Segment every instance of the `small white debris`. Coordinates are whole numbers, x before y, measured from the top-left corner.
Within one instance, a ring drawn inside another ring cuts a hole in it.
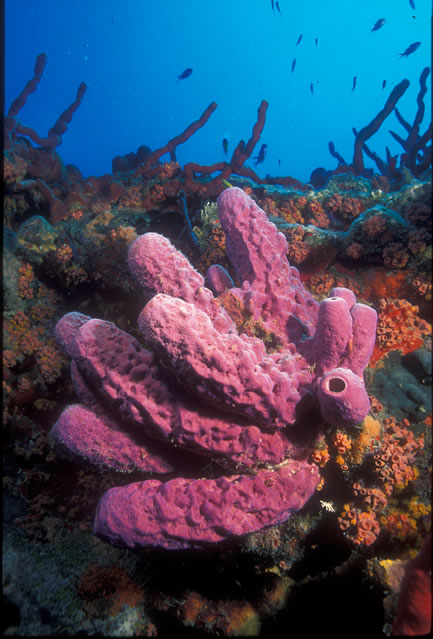
[[[321,507],[330,512],[335,512],[332,502],[328,502],[320,500]]]

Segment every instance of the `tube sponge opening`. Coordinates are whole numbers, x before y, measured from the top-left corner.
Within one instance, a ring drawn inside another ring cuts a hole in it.
[[[370,409],[370,402],[362,379],[350,370],[343,368],[335,368],[324,375],[319,379],[317,391],[318,398],[322,415],[326,421],[335,426],[348,426],[353,425],[362,421],[368,413]]]

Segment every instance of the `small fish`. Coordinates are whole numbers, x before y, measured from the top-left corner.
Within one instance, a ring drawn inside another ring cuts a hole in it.
[[[295,68],[296,62],[296,58],[294,59],[293,60],[291,67],[291,71],[293,74],[293,72]]]
[[[282,165],[281,164],[281,160],[279,158],[278,160],[278,166]]]
[[[229,144],[227,139],[225,137],[222,142],[223,149],[224,153],[224,155],[227,155],[228,149]]]
[[[178,80],[177,81],[185,79],[191,75],[193,71],[191,68],[187,68],[178,76]]]
[[[300,43],[303,37],[303,34],[301,34],[298,39],[296,43],[296,45],[297,47]]]
[[[313,83],[310,83],[310,89],[312,95],[314,92],[314,88]]]
[[[357,76],[354,76],[353,79],[352,91],[354,91],[356,87],[357,80]]]
[[[388,80],[383,80],[382,85],[382,89],[384,89],[386,87],[387,81]]]
[[[404,57],[408,57],[411,54],[416,51],[421,44],[421,42],[416,42],[412,44],[402,53],[396,55],[400,55],[400,58]]]
[[[410,7],[414,10],[416,10],[415,5],[415,4],[414,0],[409,0]]]
[[[371,30],[372,31],[376,31],[380,29],[385,23],[385,19],[384,18],[380,18],[375,24]]]
[[[258,156],[254,157],[253,159],[255,162],[255,166],[263,162],[266,156],[267,146],[266,144],[262,144],[261,148],[260,148]]]
[[[231,183],[224,179],[222,179],[223,184],[228,188],[232,188],[233,185]]]
[[[318,43],[318,38],[315,38],[315,44],[317,47]]]
[[[271,0],[271,4],[273,12],[274,12],[275,8],[274,4],[274,0]]]
[[[277,9],[280,14],[281,14],[280,5],[279,7],[279,3],[277,0],[275,3]]]

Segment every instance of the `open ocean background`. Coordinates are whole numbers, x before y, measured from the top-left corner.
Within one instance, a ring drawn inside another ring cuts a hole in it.
[[[268,145],[266,160],[258,166],[258,175],[288,175],[307,182],[314,167],[336,168],[336,161],[327,151],[330,139],[348,164],[352,161],[354,138],[351,127],[363,128],[380,110],[393,87],[405,77],[411,85],[397,105],[401,113],[411,123],[415,114],[420,72],[431,63],[431,1],[415,0],[413,9],[409,0],[389,0],[352,2],[312,0],[294,2],[279,0],[280,14],[270,0],[126,0],[121,4],[114,0],[7,0],[5,6],[5,109],[32,76],[36,56],[44,51],[49,59],[39,86],[20,113],[20,120],[44,136],[62,111],[73,102],[80,82],[84,81],[88,88],[59,149],[64,163],[78,166],[85,176],[110,173],[112,157],[134,151],[143,143],[155,150],[195,121],[213,100],[219,105],[209,122],[176,151],[180,165],[191,161],[206,165],[223,160],[222,138],[229,141],[229,157],[240,139],[248,140],[262,99],[270,102],[261,142]],[[388,132],[390,128],[403,134],[393,113],[369,143],[370,148],[384,158],[386,145],[394,155],[402,150]],[[422,46],[407,58],[397,55],[419,40]],[[187,67],[194,70],[186,80],[176,80]],[[425,98],[427,115],[431,110],[431,90]],[[372,31],[374,24],[383,17],[386,21],[380,29]],[[292,61],[296,58],[295,70],[291,73]],[[354,75],[358,82],[352,91]],[[366,157],[366,168],[373,165]]]

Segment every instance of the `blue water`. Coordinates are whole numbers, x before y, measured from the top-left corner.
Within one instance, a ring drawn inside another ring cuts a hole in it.
[[[397,106],[409,123],[415,116],[420,72],[430,64],[431,34],[431,1],[415,0],[415,11],[407,0],[388,0],[345,2],[334,0],[279,0],[280,14],[269,0],[123,0],[5,0],[5,109],[31,78],[37,53],[45,52],[49,59],[40,85],[19,114],[20,121],[44,136],[74,99],[81,80],[88,84],[87,92],[58,150],[65,164],[76,164],[85,175],[100,175],[111,172],[111,158],[136,150],[141,144],[156,149],[181,132],[215,100],[219,105],[206,125],[185,144],[177,148],[177,158],[181,165],[191,161],[207,165],[224,159],[222,138],[229,140],[229,158],[238,141],[249,139],[262,98],[270,102],[261,142],[268,145],[266,160],[256,168],[259,175],[288,175],[307,182],[312,170],[320,165],[333,170],[338,164],[328,151],[329,140],[349,164],[353,158],[353,127],[358,129],[367,124],[383,106],[392,88],[405,77],[411,85]],[[393,113],[368,145],[384,158],[386,145],[394,155],[402,150],[389,134],[389,128],[404,134]],[[411,56],[401,58],[397,55],[419,40],[422,44]],[[431,112],[431,75],[425,100],[427,114]],[[177,78],[187,67],[194,70],[188,78],[178,82]],[[382,17],[386,23],[373,33],[373,25]],[[420,133],[427,128],[426,114]],[[292,74],[291,68],[294,57],[297,63]],[[352,92],[354,75],[358,80]]]

